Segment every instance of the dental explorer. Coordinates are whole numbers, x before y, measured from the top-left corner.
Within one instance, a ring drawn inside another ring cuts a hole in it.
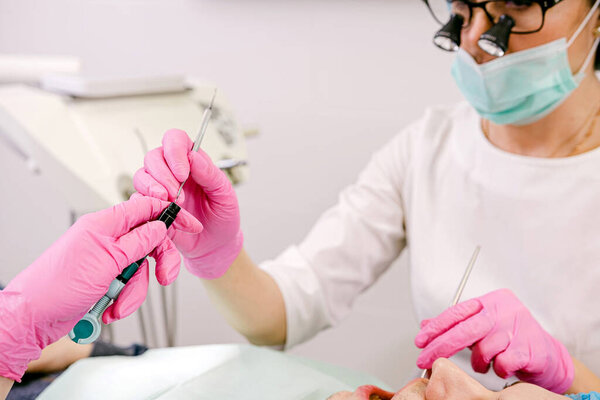
[[[101,316],[111,303],[115,301],[127,283],[140,267],[147,257],[147,256],[131,264],[123,270],[123,272],[112,281],[107,292],[75,326],[69,333],[69,337],[76,343],[81,344],[86,344],[95,342],[100,335],[102,327],[100,321]],[[214,102],[217,92],[216,88],[209,106],[204,111],[200,128],[193,145],[192,150],[197,152],[205,135],[212,112]],[[176,203],[180,195],[187,178],[181,184],[175,199],[161,214],[158,219],[166,224],[167,229],[171,226],[181,208]]]
[[[451,306],[455,306],[460,300],[462,293],[476,261],[481,248],[480,246],[477,246],[474,251],[461,280],[451,304]],[[421,378],[427,378],[428,369],[424,369],[421,375]]]
[[[215,98],[217,94],[217,89],[215,89],[211,100],[209,106],[205,110],[203,115],[202,120],[201,126],[197,135],[195,139],[192,151],[195,152],[200,148],[200,145],[205,135],[206,130],[213,111],[213,106]],[[186,178],[181,184],[177,193],[176,197],[174,201],[176,203],[188,178]]]

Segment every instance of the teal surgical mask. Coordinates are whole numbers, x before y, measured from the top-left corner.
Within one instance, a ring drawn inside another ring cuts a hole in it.
[[[469,53],[460,48],[452,67],[451,72],[460,90],[480,116],[497,124],[526,125],[541,119],[558,107],[583,80],[587,68],[594,57],[597,46],[600,39],[596,40],[579,72],[572,74],[568,58],[567,50],[583,29],[600,3],[597,1],[569,42],[564,38],[536,47],[518,52],[478,65]]]

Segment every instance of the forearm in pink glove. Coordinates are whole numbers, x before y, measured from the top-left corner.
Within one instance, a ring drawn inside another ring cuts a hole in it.
[[[415,339],[416,346],[423,349],[417,361],[419,368],[430,368],[437,358],[447,358],[468,347],[472,349],[471,363],[474,370],[481,373],[487,372],[492,362],[494,370],[499,377],[506,378],[515,375],[521,380],[538,385],[556,393],[563,394],[571,385],[574,378],[574,367],[573,362],[565,346],[546,332],[534,318],[528,310],[509,289],[501,289],[477,298],[460,303],[448,309],[437,317],[422,322],[420,331]]]
[[[32,264],[16,276],[0,294],[0,376],[19,381],[26,369],[29,362],[38,358],[43,348],[67,334],[79,320],[106,292],[111,282],[125,267],[149,254],[157,260],[156,277],[162,285],[170,284],[178,275],[180,260],[179,252],[168,242],[166,225],[159,221],[148,222],[156,219],[169,203],[152,198],[142,197],[127,201],[109,209],[83,216]],[[125,287],[117,300],[103,315],[105,321],[125,317],[137,309],[145,299],[148,283],[148,265],[147,260]],[[195,235],[203,228],[190,214],[181,211],[172,226]]]
[[[208,155],[201,150],[197,152],[191,151],[193,143],[186,133],[180,130],[168,130],[163,137],[163,146],[149,152],[144,159],[144,167],[136,172],[133,185],[140,194],[151,196],[164,200],[174,201],[181,183],[189,176],[178,202],[181,207],[189,212],[201,222],[204,228],[200,234],[183,233],[176,228],[170,236],[184,257],[185,266],[195,275],[207,279],[214,279],[224,275],[241,250],[244,238],[240,229],[240,216],[237,198],[234,190],[226,175],[213,164]]]

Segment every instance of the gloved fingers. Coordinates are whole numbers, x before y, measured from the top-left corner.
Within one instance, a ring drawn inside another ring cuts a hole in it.
[[[233,202],[237,202],[233,188],[229,180],[225,174],[215,165],[207,154],[200,149],[196,152],[189,153],[191,169],[191,178],[199,185],[200,185],[212,203],[225,206]]]
[[[105,234],[116,238],[127,233],[136,227],[148,221],[154,220],[159,217],[163,210],[167,207],[169,203],[150,197],[138,197],[118,204],[112,207],[93,213],[85,215],[78,220],[78,223],[94,225],[93,226],[96,231],[101,231]]]
[[[130,315],[141,306],[145,299],[148,290],[149,280],[149,269],[148,260],[145,260],[140,267],[127,283],[114,303],[105,310],[102,317],[103,322],[106,324],[122,319]]]
[[[431,368],[434,361],[439,358],[448,358],[462,350],[472,345],[490,333],[494,326],[494,322],[485,313],[481,313],[459,323],[449,330],[437,337],[424,348],[417,360],[417,366],[422,369],[427,369]]]
[[[560,358],[560,354],[555,349],[552,338],[544,332],[540,330],[536,334],[530,330],[529,334],[532,337],[521,335],[514,342],[514,349],[508,348],[512,351],[520,348],[520,352],[528,354],[526,362],[520,369],[515,371],[515,373],[522,372],[532,375],[540,375],[549,373],[549,363],[554,361],[557,363]]]
[[[171,129],[165,133],[162,140],[163,148],[163,155],[167,164],[174,176],[179,182],[183,182],[190,174],[190,163],[188,158],[188,154],[193,147],[193,143],[186,132],[176,129]]]
[[[190,213],[186,210],[182,208],[179,212],[176,219],[171,226],[174,229],[169,229],[168,236],[172,238],[176,231],[192,234],[196,234],[200,233],[204,229],[202,224]],[[138,192],[134,192],[130,197],[130,200],[133,200],[148,197],[143,195]],[[163,202],[164,208],[167,208],[170,203],[166,202]]]
[[[157,182],[151,175],[147,173],[145,169],[141,168],[134,175],[133,180],[134,188],[140,193],[144,195],[157,198],[161,200],[168,201],[169,197],[169,193],[167,191],[164,186]]]
[[[505,379],[515,375],[519,371],[526,367],[530,360],[530,355],[529,351],[524,351],[520,349],[512,342],[505,351],[497,355],[495,359],[494,358],[493,368],[496,374],[501,378]]]
[[[189,212],[182,207],[178,213],[176,218],[172,224],[170,230],[175,230],[191,234],[197,234],[203,231],[204,228],[201,222]]]
[[[160,221],[150,221],[115,240],[114,244],[115,248],[111,253],[117,264],[120,272],[129,265],[147,255],[155,249],[167,236],[167,230],[165,224]]]
[[[118,204],[110,208],[83,216],[80,220],[85,224],[93,224],[93,228],[98,231],[104,230],[104,234],[117,238],[128,233],[133,229],[140,226],[146,222],[156,220],[164,210],[168,207],[170,203],[153,197],[143,196],[134,196],[129,200]],[[177,229],[192,233],[198,233],[202,231],[202,226],[199,221],[188,212],[182,209],[175,220],[174,225]]]
[[[559,341],[549,335],[543,333],[545,340],[536,340],[536,347],[532,348],[530,360],[526,366],[514,373],[521,380],[538,385],[558,394],[563,394],[572,386],[575,374],[575,369],[572,358],[565,346]]]
[[[456,325],[480,312],[484,306],[476,299],[471,299],[456,305],[447,309],[438,316],[429,320],[420,331],[415,338],[415,345],[419,348],[423,348],[436,338]]]
[[[473,346],[472,345],[471,363],[474,371],[481,373],[485,373],[489,370],[491,363],[496,356],[507,349],[510,343],[510,335],[504,331],[497,331],[485,337]]]
[[[115,247],[121,251],[112,253],[112,254],[121,270],[133,262],[138,260],[152,252],[167,236],[167,232],[165,224],[160,221],[153,220],[146,223],[121,236],[115,240]],[[201,232],[203,228],[201,223],[193,216],[183,209],[181,209],[172,225],[174,229],[189,233],[196,234]],[[125,260],[117,259],[119,254],[125,256]],[[153,198],[144,197],[142,200]],[[167,205],[169,203],[163,202]]]
[[[428,325],[431,320],[432,319],[423,319],[420,323],[420,329],[422,329]]]
[[[171,239],[168,238],[156,247],[156,249],[150,254],[156,261],[155,274],[158,281],[161,285],[166,286],[175,281],[179,273],[181,262],[180,254],[179,253]]]
[[[148,152],[144,158],[144,170],[150,175],[161,185],[168,191],[170,201],[174,200],[181,184],[181,182],[177,180],[170,169],[164,157],[162,148],[157,148]]]

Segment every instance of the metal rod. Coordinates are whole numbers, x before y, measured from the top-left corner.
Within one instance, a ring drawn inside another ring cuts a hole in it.
[[[215,88],[209,107],[205,109],[202,119],[201,125],[193,145],[192,151],[198,151],[201,143],[205,135],[212,112],[213,107],[217,92],[217,89]],[[186,182],[187,182],[187,177],[181,184],[178,191],[177,195],[174,201],[176,203]]]
[[[479,253],[481,248],[480,246],[477,246],[474,251],[474,252],[466,269],[463,276],[459,286],[457,290],[451,305],[452,306],[456,305],[459,302],[469,277],[474,266]]]
[[[481,248],[479,244],[475,249],[458,287],[452,302],[450,306],[455,306],[459,302],[469,277],[474,266]],[[428,371],[427,369],[424,369],[421,375],[421,378],[426,378]]]

